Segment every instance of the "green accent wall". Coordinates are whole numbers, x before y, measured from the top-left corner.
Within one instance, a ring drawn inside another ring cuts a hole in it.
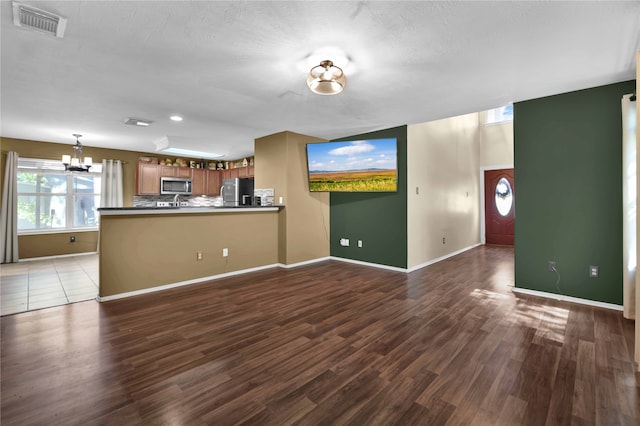
[[[391,193],[330,193],[330,252],[332,256],[402,268],[407,268],[407,126],[393,128],[339,139],[335,141],[386,138],[396,138],[398,150],[398,191]],[[350,247],[341,247],[340,238],[349,238]],[[363,241],[363,247],[359,248],[357,244],[358,239]]]
[[[621,97],[635,90],[635,80],[517,103],[514,106],[514,153],[516,206],[515,281],[516,287],[570,296],[590,300],[622,305],[622,136]],[[589,278],[589,265],[599,266],[599,278]],[[554,272],[548,270],[548,261],[556,261],[560,280]]]

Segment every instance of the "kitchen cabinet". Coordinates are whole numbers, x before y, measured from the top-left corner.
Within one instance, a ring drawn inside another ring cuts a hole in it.
[[[231,179],[240,177],[239,174],[239,168],[235,168],[231,169],[226,169],[222,171],[222,179]]]
[[[158,165],[145,163],[138,163],[136,178],[136,193],[139,195],[156,195],[160,193],[160,169]]]
[[[196,169],[192,169],[188,167],[174,167],[176,175],[176,177],[186,178],[190,178],[192,175],[192,170],[198,170]]]
[[[207,180],[208,170],[204,169],[192,168],[194,169],[189,169],[192,182],[192,195],[204,195],[208,194],[207,189]]]
[[[221,180],[219,171],[206,169],[191,169],[192,173],[191,175],[192,181],[192,195],[201,195],[216,196],[220,195]]]
[[[217,170],[170,166],[146,163],[138,163],[136,178],[136,195],[156,195],[160,194],[160,177],[180,177],[192,179],[192,191],[193,195],[205,195],[216,196],[220,195],[220,189],[224,179],[241,178],[254,178],[254,166],[241,167],[223,170]]]
[[[206,182],[206,195],[219,196],[220,194],[220,188],[222,184],[221,172],[216,170],[207,170],[206,177],[207,177]]]
[[[248,166],[244,167],[237,168],[239,175],[238,177],[245,178],[253,178],[254,176],[254,166]]]
[[[175,177],[192,178],[192,170],[200,170],[205,173],[205,169],[193,169],[186,167],[177,167],[162,165],[147,163],[138,163],[136,175],[136,195],[160,195],[160,177]],[[206,182],[206,178],[203,174],[202,181],[202,190],[205,191]]]

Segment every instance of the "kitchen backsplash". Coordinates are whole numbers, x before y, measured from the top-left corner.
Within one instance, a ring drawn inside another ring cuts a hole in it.
[[[133,207],[155,207],[158,201],[165,202],[171,202],[175,199],[173,195],[133,195]],[[222,206],[222,196],[193,196],[189,197],[181,196],[179,200],[188,202],[190,206],[198,207],[203,206],[203,207],[214,206]]]
[[[189,206],[196,207],[218,207],[223,205],[223,201],[221,196],[190,196],[192,197],[181,196],[180,201],[189,203]],[[133,195],[133,207],[155,207],[159,201],[162,202],[174,202],[174,195]],[[265,206],[269,206],[274,204],[274,189],[255,189],[253,194],[257,197],[260,197],[260,205]]]

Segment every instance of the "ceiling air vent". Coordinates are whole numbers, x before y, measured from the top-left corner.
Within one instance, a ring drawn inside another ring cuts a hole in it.
[[[67,19],[49,12],[30,6],[13,2],[13,19],[16,26],[41,32],[61,38],[63,38],[66,26]]]

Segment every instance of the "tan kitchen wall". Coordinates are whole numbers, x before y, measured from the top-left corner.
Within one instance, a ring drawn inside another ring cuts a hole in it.
[[[311,193],[308,189],[306,154],[306,144],[325,140],[288,131],[263,137],[255,140],[255,188],[275,188],[275,203],[282,196],[285,207],[280,213],[279,231],[280,247],[280,263],[293,264],[330,256],[329,233],[330,206],[328,193]]]
[[[247,269],[278,264],[278,211],[263,211],[256,212],[159,214],[106,215],[101,218],[99,297],[105,297],[224,274]],[[228,257],[222,256],[223,248],[228,248]],[[198,252],[202,253],[202,260],[198,260]]]
[[[479,201],[480,136],[478,114],[471,114],[408,126],[408,268],[424,264],[462,249],[478,244],[480,240],[479,229],[480,208]]]
[[[90,252],[95,252],[97,248],[98,231],[89,232],[62,233],[29,235],[23,235],[19,237],[19,255],[20,259]],[[62,154],[71,154],[74,143],[63,144],[6,138],[0,138],[0,188],[3,188],[7,152],[14,151],[18,153],[21,158],[61,159]],[[132,206],[132,197],[135,191],[135,177],[137,161],[140,156],[148,156],[153,154],[139,152],[98,148],[83,145],[83,155],[92,157],[95,164],[105,159],[117,159],[123,161],[123,182],[124,206]],[[72,235],[76,236],[76,243],[70,243],[68,238]]]

